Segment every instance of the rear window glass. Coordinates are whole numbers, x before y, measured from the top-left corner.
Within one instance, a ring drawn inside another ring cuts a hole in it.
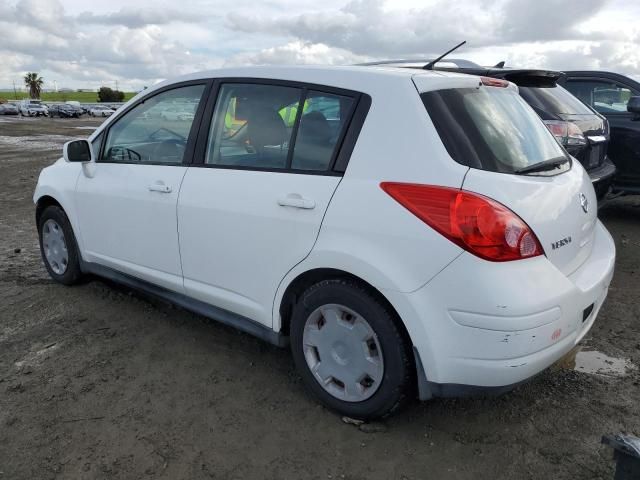
[[[502,173],[515,173],[519,170],[538,163],[559,158],[566,158],[565,152],[532,109],[513,90],[493,87],[449,89],[421,93],[421,98],[448,152],[456,162],[475,168]]]
[[[535,87],[519,87],[520,94],[526,101],[531,106],[538,112],[548,112],[552,114],[585,114],[592,115],[595,113],[587,107],[577,98],[564,88],[559,86],[549,88]]]

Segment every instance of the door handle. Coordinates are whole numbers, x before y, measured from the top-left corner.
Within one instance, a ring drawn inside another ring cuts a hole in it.
[[[149,185],[147,190],[151,191],[163,193],[171,193],[173,189],[169,186],[162,183],[157,182],[157,183]]]
[[[311,209],[315,208],[315,201],[303,197],[299,194],[294,193],[278,199],[278,205],[285,207],[291,207],[303,209]]]

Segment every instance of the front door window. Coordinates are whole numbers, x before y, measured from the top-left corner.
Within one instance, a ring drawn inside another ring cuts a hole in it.
[[[121,117],[110,128],[100,161],[117,163],[168,164],[179,164],[183,162],[187,144],[196,111],[204,90],[205,85],[192,85],[166,91],[153,96],[138,105]]]

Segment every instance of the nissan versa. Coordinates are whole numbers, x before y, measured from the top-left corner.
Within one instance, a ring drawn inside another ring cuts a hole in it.
[[[293,359],[307,387],[326,406],[354,418],[369,419],[390,414],[416,393],[422,399],[488,390],[501,391],[532,377],[565,355],[589,331],[606,296],[613,272],[615,252],[612,238],[597,218],[595,192],[581,163],[570,157],[509,81],[450,73],[379,67],[255,67],[194,74],[147,89],[107,120],[89,139],[66,143],[63,158],[41,172],[34,197],[43,260],[52,279],[70,286],[86,274],[96,274],[148,292],[292,350]],[[147,114],[175,108],[196,113],[182,118]]]

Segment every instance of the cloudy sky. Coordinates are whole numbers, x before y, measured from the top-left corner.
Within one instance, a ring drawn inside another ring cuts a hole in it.
[[[118,85],[123,90],[134,90],[178,74],[224,66],[252,64],[304,63],[345,64],[387,58],[428,57],[443,51],[464,39],[469,43],[456,55],[487,65],[506,59],[508,65],[562,69],[597,68],[614,70],[640,78],[640,0],[265,0],[172,0],[0,0],[0,88],[12,87],[13,81],[20,84],[25,71],[37,71],[45,78],[45,88],[61,87],[93,88]]]

